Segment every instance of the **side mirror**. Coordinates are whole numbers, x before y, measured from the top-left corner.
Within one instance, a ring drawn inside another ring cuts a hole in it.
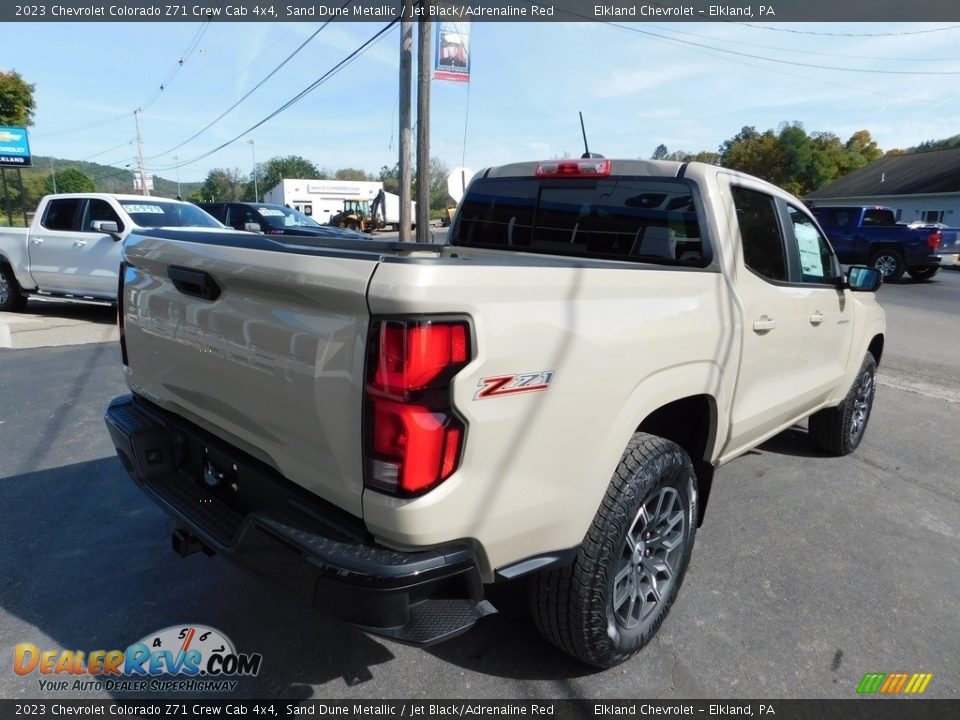
[[[260,233],[262,230],[260,223],[254,222],[248,222],[244,224],[244,230],[249,232]]]
[[[847,273],[847,285],[852,291],[873,292],[877,290],[881,284],[882,280],[882,274],[878,269],[865,266],[851,266]]]
[[[100,232],[113,236],[115,240],[119,240],[120,231],[117,222],[113,221],[95,220],[91,222],[91,227],[93,231]]]

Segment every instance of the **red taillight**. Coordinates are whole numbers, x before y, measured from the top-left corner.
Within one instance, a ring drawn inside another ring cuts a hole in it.
[[[450,397],[450,382],[457,371],[467,364],[470,358],[468,324],[462,321],[400,320],[373,320],[371,324],[367,366],[365,431],[367,454],[367,483],[371,488],[407,496],[421,494],[448,478],[458,467],[465,429],[463,422],[454,414]]]
[[[119,269],[117,301],[117,313],[118,331],[121,350],[122,364],[125,366],[129,366],[125,337],[124,309],[123,302],[125,274],[127,265],[122,260]]]
[[[590,160],[558,161],[540,162],[537,167],[536,176],[541,178],[560,177],[604,177],[609,175],[611,171],[611,161],[607,159],[588,159]]]
[[[933,230],[928,233],[927,238],[927,245],[929,249],[934,250],[938,249],[940,244],[941,238],[941,232],[938,230]]]

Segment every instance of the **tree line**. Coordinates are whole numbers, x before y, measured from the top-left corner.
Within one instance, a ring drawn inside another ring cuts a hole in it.
[[[770,129],[761,132],[752,126],[745,126],[733,137],[724,141],[716,152],[704,151],[693,153],[682,151],[671,152],[662,144],[653,149],[652,159],[707,162],[747,173],[766,180],[800,197],[832,182],[882,156],[882,152],[867,130],[860,130],[854,133],[844,142],[835,134],[828,132],[807,133],[800,122],[783,122],[776,130]],[[904,150],[892,150],[891,154],[902,154]]]

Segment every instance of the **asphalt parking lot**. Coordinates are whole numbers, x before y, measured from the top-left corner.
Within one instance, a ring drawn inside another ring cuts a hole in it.
[[[71,344],[69,332],[51,347],[0,348],[0,622],[0,698],[78,697],[74,692],[41,692],[36,675],[21,677],[11,672],[14,643],[31,642],[44,649],[117,649],[168,626],[197,622],[223,630],[240,650],[264,655],[260,675],[242,680],[232,697],[265,698],[698,698],[852,698],[865,672],[932,672],[925,697],[956,698],[960,695],[960,451],[957,428],[960,421],[960,272],[944,271],[927,284],[906,283],[882,287],[879,297],[888,311],[888,337],[871,424],[861,448],[848,458],[825,458],[809,448],[803,428],[793,428],[719,471],[683,590],[654,642],[626,665],[600,673],[568,659],[539,637],[528,618],[522,586],[494,587],[491,599],[501,612],[483,620],[469,634],[429,649],[416,649],[373,637],[317,615],[219,559],[195,555],[181,561],[170,549],[170,522],[131,482],[115,457],[101,417],[110,398],[126,392],[114,342]],[[32,303],[28,310],[52,326],[71,320],[109,334],[114,311]],[[109,692],[90,692],[80,697],[111,697]]]

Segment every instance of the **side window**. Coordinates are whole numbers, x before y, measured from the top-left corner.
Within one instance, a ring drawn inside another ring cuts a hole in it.
[[[78,211],[83,199],[77,198],[53,199],[48,205],[42,224],[47,230],[78,231]]]
[[[733,187],[732,192],[742,241],[744,262],[754,272],[769,280],[784,281],[788,279],[783,240],[778,220],[777,212],[774,198],[764,193],[739,187]]]
[[[255,217],[250,208],[242,205],[231,205],[229,208],[229,220],[227,224],[231,227],[237,230],[244,230],[247,223],[259,223],[259,219]]]
[[[792,206],[788,206],[790,219],[798,250],[803,283],[830,283],[837,278],[836,269],[831,248],[828,242],[811,219],[803,212]]]
[[[82,227],[83,231],[91,232],[95,232],[92,224],[96,221],[109,221],[116,222],[120,232],[124,231],[124,225],[119,216],[109,203],[101,199],[91,199],[88,204],[87,212],[86,212]]]

